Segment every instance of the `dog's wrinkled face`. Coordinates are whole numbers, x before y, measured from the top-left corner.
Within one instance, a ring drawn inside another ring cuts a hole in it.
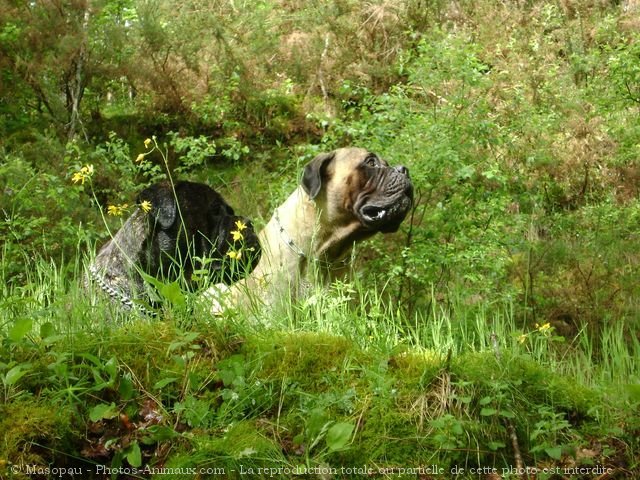
[[[391,167],[388,163],[375,154],[359,148],[347,148],[319,155],[305,167],[302,185],[311,198],[322,203],[330,222],[343,223],[356,221],[360,223],[360,232],[365,235],[380,232],[396,232],[413,205],[413,186],[409,176],[408,169],[402,166]]]

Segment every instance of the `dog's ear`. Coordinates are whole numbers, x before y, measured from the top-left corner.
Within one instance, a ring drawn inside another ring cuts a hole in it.
[[[335,152],[334,152],[320,154],[305,166],[301,183],[304,190],[310,197],[312,199],[316,198],[321,189],[327,166],[335,157]]]
[[[209,200],[209,204],[207,208],[207,215],[210,217],[215,217],[234,216],[235,214],[234,210],[230,205],[226,203],[222,196],[216,193],[214,198]]]
[[[166,229],[170,228],[175,222],[177,214],[177,206],[174,192],[171,187],[163,184],[155,184],[143,190],[139,195],[137,199],[138,204],[144,201],[151,202],[151,209],[150,214],[160,226],[161,228]]]

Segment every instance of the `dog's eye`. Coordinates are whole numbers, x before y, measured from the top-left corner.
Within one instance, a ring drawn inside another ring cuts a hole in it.
[[[380,166],[380,162],[378,158],[373,155],[369,155],[365,160],[365,164],[370,167],[378,167]]]

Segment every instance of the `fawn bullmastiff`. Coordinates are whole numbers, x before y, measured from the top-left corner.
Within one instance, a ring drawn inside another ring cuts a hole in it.
[[[219,314],[227,308],[242,302],[247,296],[253,302],[270,305],[279,298],[296,297],[304,286],[315,280],[326,281],[345,273],[346,267],[345,260],[355,243],[379,233],[396,232],[413,205],[413,186],[405,166],[391,166],[376,154],[361,148],[344,148],[318,155],[305,166],[300,185],[276,210],[268,223],[258,236],[263,253],[258,265],[248,277],[230,287],[218,285],[206,292],[213,303],[212,312]]]

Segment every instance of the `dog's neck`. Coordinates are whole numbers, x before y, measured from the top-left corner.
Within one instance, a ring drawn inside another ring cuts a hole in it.
[[[321,217],[329,215],[316,201],[312,200],[302,187],[298,187],[278,209],[258,237],[266,253],[251,276],[259,277],[272,275],[279,271],[295,275],[305,275],[310,262],[313,262],[318,269],[328,271],[344,268],[344,259],[354,242],[362,238],[360,223],[354,221],[344,225],[336,225],[334,220]]]
[[[282,205],[277,208],[269,224],[279,230],[279,237],[286,245],[289,241],[292,252],[298,256],[301,260],[315,257],[314,238],[318,232],[317,221],[317,214],[315,204],[301,187],[294,191]]]

